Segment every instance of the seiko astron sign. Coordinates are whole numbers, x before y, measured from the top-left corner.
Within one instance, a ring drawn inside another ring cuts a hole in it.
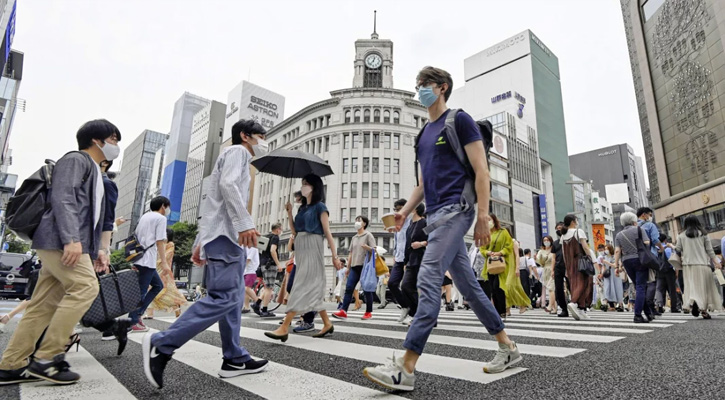
[[[251,119],[257,122],[268,130],[273,128],[284,119],[284,108],[285,98],[278,94],[244,80],[229,93],[227,104],[226,117],[223,140],[226,141],[231,137],[231,128],[233,124],[242,119]]]

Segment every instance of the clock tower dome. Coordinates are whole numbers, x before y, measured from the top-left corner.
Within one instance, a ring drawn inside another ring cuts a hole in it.
[[[355,42],[356,55],[354,64],[355,72],[353,83],[353,88],[380,88],[391,89],[393,86],[393,79],[392,75],[393,65],[393,42],[390,40],[380,39],[376,31],[376,12],[375,10],[374,29],[370,39],[360,39]]]

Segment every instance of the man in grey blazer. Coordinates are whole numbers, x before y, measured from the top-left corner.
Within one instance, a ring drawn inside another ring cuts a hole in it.
[[[94,120],[84,124],[76,134],[79,151],[67,153],[56,164],[53,172],[49,205],[34,236],[32,245],[43,264],[33,298],[3,354],[0,364],[0,385],[19,383],[42,379],[58,384],[70,384],[79,381],[80,375],[71,371],[65,359],[65,347],[74,328],[97,296],[99,290],[95,271],[107,273],[109,260],[108,248],[101,248],[102,223],[105,210],[103,182],[99,164],[105,160],[111,161],[119,156],[120,150],[117,144],[122,138],[116,126],[106,120]],[[37,352],[34,347],[45,331]]]

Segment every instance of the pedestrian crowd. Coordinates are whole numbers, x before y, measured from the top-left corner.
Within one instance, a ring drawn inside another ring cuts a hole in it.
[[[570,215],[556,225],[555,236],[543,236],[541,249],[524,249],[498,217],[489,212],[490,187],[485,130],[466,113],[446,107],[454,85],[449,72],[426,66],[416,77],[416,90],[431,119],[416,139],[416,187],[408,198],[394,202],[393,268],[378,264],[379,251],[367,216],[357,216],[347,259],[341,259],[332,236],[324,183],[318,174],[305,175],[293,202],[285,204],[289,220],[289,247],[295,256],[285,264],[280,259],[282,224],[275,224],[264,237],[258,232],[247,209],[251,186],[250,163],[268,153],[265,128],[252,120],[241,120],[232,126],[232,145],[223,149],[214,166],[200,211],[199,233],[193,246],[192,262],[205,268],[205,297],[197,286],[194,303],[182,312],[187,300],[177,289],[171,268],[174,256],[173,231],[166,228],[172,202],[164,197],[154,197],[126,244],[138,283],[138,305],[93,327],[101,333],[101,340],[118,341],[118,356],[125,350],[128,333],[145,333],[142,342],[143,370],[151,385],[162,389],[164,372],[175,351],[204,330],[218,323],[223,357],[218,375],[223,378],[261,372],[270,365],[267,360],[253,358],[240,341],[241,317],[253,312],[262,318],[275,317],[269,303],[285,304],[284,317],[277,329],[264,333],[270,339],[286,343],[291,334],[314,331],[317,314],[324,324],[312,337],[322,339],[334,333],[333,320],[347,320],[350,306],[366,308],[361,320],[373,319],[375,296],[387,307],[386,286],[401,311],[397,322],[409,327],[402,356],[393,354],[387,364],[368,367],[361,372],[371,381],[391,390],[413,391],[416,381],[415,369],[442,309],[452,313],[457,307],[471,310],[499,346],[492,360],[482,364],[482,373],[500,373],[523,361],[517,345],[507,335],[504,323],[514,308],[521,314],[537,307],[563,318],[586,319],[594,307],[609,312],[632,312],[634,323],[648,323],[667,310],[673,313],[686,311],[709,320],[712,311],[723,310],[723,292],[712,274],[723,265],[699,219],[689,215],[675,241],[659,232],[648,207],[621,216],[622,229],[612,242],[592,249],[586,232],[580,228],[577,216]],[[55,164],[47,207],[33,236],[33,246],[42,264],[30,299],[0,320],[2,325],[24,308],[24,313],[0,360],[0,386],[42,380],[69,385],[81,379],[65,359],[65,353],[81,342],[76,327],[99,295],[99,277],[114,272],[109,268],[111,235],[125,220],[114,215],[118,190],[108,169],[120,153],[121,132],[106,119],[84,123],[77,133],[78,151],[68,153]],[[333,294],[339,305],[331,316],[326,309],[325,241],[338,276]],[[151,333],[143,320],[154,318],[153,311],[175,312],[176,320],[163,331]],[[473,225],[473,243],[469,248],[463,239]],[[264,289],[257,295],[254,287],[260,280]],[[128,243],[136,243],[139,250],[130,251]]]

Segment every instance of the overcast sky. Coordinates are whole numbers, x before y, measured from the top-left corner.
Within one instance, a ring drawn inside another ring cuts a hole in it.
[[[27,110],[17,114],[10,142],[14,164],[9,170],[24,180],[48,158],[56,159],[77,146],[74,136],[80,124],[90,119],[107,118],[118,126],[124,136],[120,146],[126,146],[145,129],[169,133],[174,102],[186,91],[225,103],[229,91],[244,78],[286,97],[286,117],[315,102],[329,98],[329,91],[352,87],[355,39],[371,37],[374,9],[378,10],[378,32],[381,38],[394,40],[394,87],[413,91],[415,74],[424,65],[434,65],[452,72],[455,88],[462,85],[464,59],[525,29],[531,29],[559,59],[569,153],[573,154],[613,144],[631,143],[637,155],[644,156],[619,0],[615,0],[383,1],[218,1],[164,0],[82,1],[18,0],[16,30],[13,48],[25,53],[24,75],[19,97],[27,100]]]

